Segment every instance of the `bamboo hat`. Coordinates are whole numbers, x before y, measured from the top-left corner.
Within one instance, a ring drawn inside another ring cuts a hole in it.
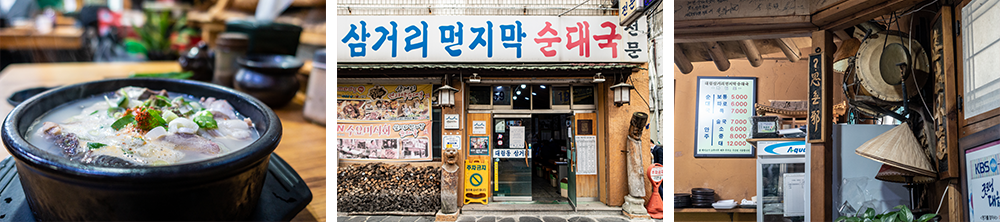
[[[856,153],[861,156],[904,170],[931,177],[937,176],[933,167],[925,155],[915,137],[910,130],[907,123],[904,123],[876,137],[869,140],[856,149]]]
[[[902,183],[906,183],[906,176],[912,176],[912,182],[915,183],[920,183],[920,184],[936,182],[936,178],[930,177],[923,175],[915,174],[915,173],[900,169],[884,163],[875,177],[875,178],[879,180],[893,182]]]

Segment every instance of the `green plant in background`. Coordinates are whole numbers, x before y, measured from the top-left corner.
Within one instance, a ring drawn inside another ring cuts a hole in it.
[[[893,211],[880,214],[876,214],[875,209],[869,208],[862,212],[858,212],[858,215],[852,216],[842,216],[836,219],[836,222],[913,222],[926,222],[937,216],[937,214],[925,214],[915,219],[910,209],[904,205],[900,205],[893,208],[899,211]]]
[[[161,55],[175,55],[176,53],[171,48],[172,41],[171,37],[175,32],[180,32],[186,23],[187,19],[183,16],[176,20],[172,18],[169,11],[156,12],[147,10],[145,13],[146,19],[142,27],[137,27],[133,24],[133,29],[140,38],[136,42],[146,49],[143,50],[135,49],[140,52],[145,51],[148,57],[157,57]]]

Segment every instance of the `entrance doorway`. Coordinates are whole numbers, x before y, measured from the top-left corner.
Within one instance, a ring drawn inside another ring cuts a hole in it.
[[[493,117],[494,165],[496,172],[494,196],[494,201],[516,201],[553,204],[565,204],[570,200],[562,194],[562,183],[569,185],[568,165],[569,159],[567,154],[568,146],[567,121],[573,114],[526,114],[508,115],[498,114]]]

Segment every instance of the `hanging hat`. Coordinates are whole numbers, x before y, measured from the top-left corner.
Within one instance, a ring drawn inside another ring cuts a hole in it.
[[[932,166],[915,137],[910,130],[907,123],[904,123],[876,137],[869,140],[856,149],[856,153],[861,156],[904,170],[931,177],[937,176]]]
[[[921,175],[911,172],[894,167],[884,163],[875,177],[875,178],[879,180],[893,182],[902,183],[906,183],[906,177],[911,176],[913,183],[920,183],[920,184],[936,182],[936,178],[927,176]]]
[[[905,80],[908,96],[916,96],[916,85],[922,85],[927,79],[927,75],[930,71],[930,64],[926,53],[919,42],[888,32],[881,32],[868,37],[859,47],[854,65],[862,87],[866,93],[882,101],[895,102],[900,102],[904,100],[903,96],[900,71],[896,64],[901,62],[906,63],[909,69],[913,69],[915,75],[909,75]],[[917,84],[913,84],[915,77]]]

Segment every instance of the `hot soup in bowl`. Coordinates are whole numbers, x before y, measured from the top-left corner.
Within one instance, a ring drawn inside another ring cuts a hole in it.
[[[70,85],[47,91],[22,103],[8,114],[2,125],[2,141],[14,160],[29,206],[38,220],[243,220],[250,216],[259,198],[270,155],[276,147],[281,138],[281,124],[274,112],[260,101],[235,90],[211,84],[184,80],[150,79],[112,79]]]

